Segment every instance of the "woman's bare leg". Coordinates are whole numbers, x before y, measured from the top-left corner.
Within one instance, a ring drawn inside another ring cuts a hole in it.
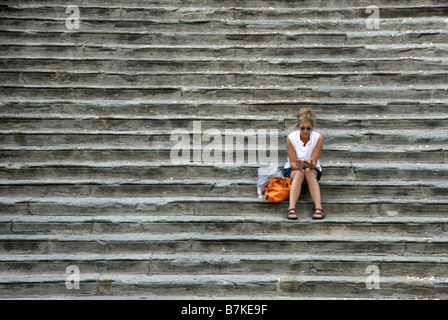
[[[322,209],[321,198],[320,188],[319,183],[317,180],[317,174],[316,170],[307,168],[304,173],[306,181],[308,185],[308,189],[310,193],[316,209]]]
[[[304,170],[293,170],[290,177],[291,179],[291,184],[289,202],[289,206],[288,210],[293,209],[295,209],[296,204],[300,195],[302,184],[304,180],[305,177]]]

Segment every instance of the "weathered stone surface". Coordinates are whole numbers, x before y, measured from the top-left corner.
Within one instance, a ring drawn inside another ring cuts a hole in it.
[[[293,1],[273,0],[147,1],[101,0],[91,4],[76,0],[69,3],[80,7],[80,29],[68,29],[66,0],[17,1],[0,4],[0,298],[149,298],[258,298],[447,299],[447,168],[448,116],[446,1],[376,0],[380,12],[379,29],[368,29],[370,0]],[[308,191],[299,197],[297,222],[285,219],[288,203],[272,204],[257,199],[256,188],[260,158],[253,158],[254,147],[245,142],[261,137],[258,130],[278,130],[277,165],[281,168],[286,161],[285,137],[292,131],[300,107],[312,107],[317,115],[316,130],[325,137],[321,161],[324,173],[320,183],[326,218],[320,222],[311,219],[314,205]],[[227,129],[243,131],[244,145],[230,147],[231,162],[215,163],[193,161],[193,152],[204,151],[216,137],[201,134],[211,128],[223,138]],[[190,163],[174,163],[171,158],[173,130],[181,130],[190,140]],[[66,284],[68,266],[79,267],[80,289],[69,289]],[[379,268],[379,288],[367,289],[368,267]],[[195,121],[201,122],[200,148],[192,145]]]

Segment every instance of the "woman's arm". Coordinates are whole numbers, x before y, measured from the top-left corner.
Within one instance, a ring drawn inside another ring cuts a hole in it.
[[[321,154],[323,145],[323,136],[321,135],[318,139],[318,140],[312,154],[311,158],[309,162],[305,162],[307,167],[311,169],[315,169],[317,165],[317,163]]]
[[[295,150],[289,138],[288,136],[286,144],[287,146],[287,152],[289,160],[290,165],[293,170],[296,170],[303,169],[304,164],[299,168],[297,161],[297,158]]]

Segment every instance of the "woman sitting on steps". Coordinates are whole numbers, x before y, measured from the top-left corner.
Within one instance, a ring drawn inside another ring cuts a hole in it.
[[[315,114],[311,108],[301,108],[298,114],[296,126],[297,130],[288,135],[287,140],[287,148],[288,160],[284,168],[284,176],[291,178],[291,185],[289,201],[288,215],[288,219],[297,219],[295,207],[301,192],[302,184],[306,183],[315,206],[315,212],[312,219],[323,219],[325,215],[321,203],[321,199],[319,183],[322,173],[322,169],[320,165],[319,158],[321,154],[323,143],[323,136],[313,130],[315,122]]]

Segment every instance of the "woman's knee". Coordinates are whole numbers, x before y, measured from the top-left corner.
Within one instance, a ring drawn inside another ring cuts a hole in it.
[[[307,167],[304,171],[304,176],[305,174],[306,179],[313,178],[317,178],[317,174],[316,170],[308,168]]]
[[[293,170],[290,177],[292,181],[298,178],[299,180],[303,180],[304,178],[304,173],[303,171],[305,170]]]

